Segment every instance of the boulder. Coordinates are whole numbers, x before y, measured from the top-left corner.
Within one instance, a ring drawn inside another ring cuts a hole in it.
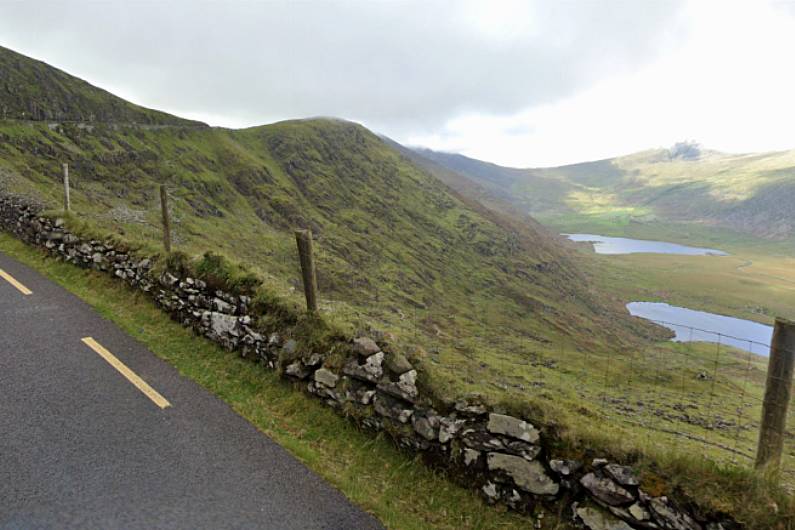
[[[530,424],[525,421],[506,415],[490,413],[487,428],[491,433],[502,434],[530,443],[535,443],[539,441],[539,432]]]
[[[520,457],[492,452],[487,455],[488,468],[492,471],[499,471],[510,477],[518,488],[529,493],[540,495],[557,495],[560,486],[550,478],[541,464],[536,461],[529,461]]]

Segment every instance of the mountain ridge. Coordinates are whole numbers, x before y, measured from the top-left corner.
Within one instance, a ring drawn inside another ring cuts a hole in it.
[[[14,190],[36,195],[52,206],[60,204],[60,165],[69,162],[74,209],[89,226],[156,249],[160,239],[156,186],[166,183],[172,199],[176,248],[196,255],[212,249],[261,272],[280,295],[295,298],[297,284],[293,228],[311,228],[315,234],[320,288],[326,304],[345,320],[408,336],[421,335],[451,361],[438,365],[452,384],[460,384],[460,364],[478,366],[482,362],[457,352],[452,337],[472,333],[472,347],[483,351],[532,349],[542,351],[564,334],[586,349],[609,343],[620,347],[638,340],[635,336],[652,333],[648,327],[633,320],[619,301],[596,291],[576,264],[572,251],[536,222],[489,209],[454,190],[363,126],[339,119],[296,119],[243,129],[207,127],[144,127],[96,122],[89,127],[67,122],[0,120],[0,178]],[[46,78],[53,75],[63,86],[63,95],[78,91],[84,82],[44,68],[37,79],[44,85],[54,84]],[[112,117],[120,104],[114,99],[104,115]],[[0,105],[9,94],[0,90]],[[469,388],[486,384],[472,380]]]
[[[465,175],[491,193],[499,196],[524,212],[555,223],[557,219],[575,216],[584,222],[589,218],[600,219],[610,216],[622,216],[638,221],[689,222],[717,226],[773,240],[795,238],[795,223],[791,203],[795,198],[795,150],[732,154],[700,148],[683,156],[677,149],[694,149],[694,144],[678,144],[671,149],[651,149],[618,157],[545,168],[509,168],[459,155],[454,155],[421,149],[414,151],[420,156]]]

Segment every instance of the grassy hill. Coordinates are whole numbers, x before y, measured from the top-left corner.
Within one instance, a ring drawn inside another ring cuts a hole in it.
[[[536,222],[511,210],[495,184],[509,182],[520,190],[526,171],[508,171],[512,180],[480,179],[473,168],[454,169],[406,150],[356,124],[334,119],[295,120],[241,130],[211,128],[131,105],[62,72],[0,48],[0,79],[17,79],[11,90],[0,88],[0,108],[18,109],[0,122],[0,188],[35,196],[56,210],[61,203],[61,163],[69,163],[74,214],[66,221],[81,232],[117,236],[154,254],[160,247],[158,184],[166,183],[171,197],[175,248],[195,256],[210,251],[225,255],[264,277],[267,292],[289,303],[302,304],[293,228],[308,227],[315,232],[322,316],[349,331],[381,332],[392,342],[411,349],[422,370],[447,397],[473,391],[537,419],[567,442],[559,448],[577,458],[614,454],[643,465],[643,454],[656,458],[646,468],[654,481],[661,474],[673,479],[671,487],[729,511],[767,505],[744,500],[746,495],[768,495],[748,486],[751,477],[701,460],[703,425],[736,414],[742,377],[753,380],[748,392],[760,393],[765,370],[762,359],[751,363],[732,351],[719,385],[701,386],[696,374],[713,369],[713,347],[684,348],[667,343],[652,346],[650,339],[663,338],[659,330],[627,316],[621,296],[595,287],[595,262],[561,242]],[[562,196],[585,185],[551,174],[538,177],[560,185],[544,189]],[[670,447],[683,447],[693,445],[698,459],[671,457]],[[688,413],[683,421],[680,412],[679,382],[687,382]],[[721,444],[736,443],[734,430],[714,433]],[[626,404],[640,395],[647,406],[627,412]],[[32,120],[31,108],[46,108],[38,102],[53,102],[48,111]],[[753,426],[742,431],[742,445],[753,444]],[[673,427],[654,431],[661,418],[672,418]],[[541,204],[535,192],[516,205]],[[704,444],[704,453],[717,457],[722,453]],[[676,437],[680,430],[691,438]]]
[[[584,224],[612,219],[644,223],[653,222],[695,223],[723,228],[772,240],[787,240],[795,236],[795,212],[792,205],[795,198],[795,151],[736,155],[704,150],[692,144],[677,144],[674,148],[651,150],[616,158],[551,168],[526,169],[506,168],[456,155],[419,151],[421,156],[464,174],[493,193],[498,193],[526,211],[556,225],[567,224],[574,220]]]
[[[0,121],[0,179],[11,189],[38,196],[54,207],[60,204],[60,164],[70,163],[74,208],[87,229],[114,233],[156,251],[160,237],[156,186],[166,182],[172,198],[176,247],[194,255],[213,249],[261,273],[279,295],[297,300],[298,279],[293,228],[310,227],[316,235],[320,286],[326,312],[350,326],[395,332],[425,346],[448,382],[478,391],[492,386],[489,378],[466,381],[459,376],[466,366],[480,370],[491,353],[544,351],[563,337],[582,348],[619,347],[635,342],[635,330],[643,327],[630,319],[619,302],[594,290],[567,251],[538,224],[499,214],[457,193],[373,133],[358,125],[334,119],[297,120],[240,130],[185,126],[177,117],[161,116],[171,127],[143,127],[115,122],[86,124],[8,120]],[[34,94],[44,86],[50,101],[70,101],[73,94],[83,94],[79,102],[106,94],[45,64],[2,50],[3,78],[34,70],[25,93]],[[108,95],[109,106],[103,117],[128,120],[123,100]],[[494,381],[502,378],[506,368],[490,367]],[[2,92],[0,103],[10,106],[17,100]]]
[[[137,106],[42,62],[35,60],[0,46],[0,119],[70,121],[86,123],[121,123],[154,126],[173,125],[207,127],[203,123],[179,118],[166,113]]]

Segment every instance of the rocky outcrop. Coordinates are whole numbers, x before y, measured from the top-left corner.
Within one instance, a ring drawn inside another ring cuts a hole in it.
[[[489,503],[502,503],[520,512],[531,512],[539,505],[548,505],[561,513],[559,503],[565,503],[573,525],[592,530],[655,529],[674,530],[704,530],[738,528],[729,520],[717,517],[706,519],[668,498],[648,496],[641,488],[641,482],[630,467],[595,459],[590,464],[557,458],[551,452],[555,441],[526,419],[492,410],[476,399],[462,399],[440,411],[438,403],[422,393],[418,385],[419,371],[405,356],[368,337],[357,337],[334,345],[335,352],[348,352],[345,362],[335,365],[331,352],[304,350],[298,337],[290,337],[290,330],[262,329],[262,315],[253,314],[249,297],[211,289],[199,278],[181,277],[167,270],[155,276],[152,260],[134,255],[109,242],[85,240],[67,230],[61,220],[39,216],[39,207],[25,199],[0,195],[0,228],[9,232],[67,262],[106,273],[151,296],[174,320],[228,349],[282,374],[341,414],[346,415],[367,429],[388,434],[399,447],[424,454],[427,461],[468,487],[478,489]]]

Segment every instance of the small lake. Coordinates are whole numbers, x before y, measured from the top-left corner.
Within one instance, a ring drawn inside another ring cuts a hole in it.
[[[769,356],[769,345],[772,339],[773,327],[747,320],[674,306],[664,303],[642,302],[632,302],[626,305],[631,315],[654,321],[674,331],[676,335],[672,340],[680,342],[700,341],[711,342],[718,342],[729,345],[764,356]]]
[[[563,234],[569,239],[576,242],[591,242],[596,253],[603,254],[622,254],[645,253],[673,254],[686,255],[706,255],[727,256],[726,252],[714,249],[688,246],[684,245],[660,241],[632,239],[628,238],[602,236],[592,234]]]

